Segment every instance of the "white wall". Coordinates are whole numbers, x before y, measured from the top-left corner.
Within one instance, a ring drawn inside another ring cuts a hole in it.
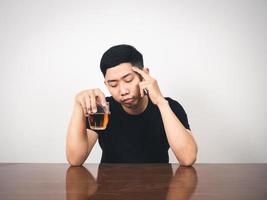
[[[99,62],[103,52],[113,45],[124,43],[132,44],[143,53],[146,66],[150,68],[151,75],[158,79],[163,94],[178,100],[184,107],[188,115],[191,127],[199,146],[198,162],[267,162],[266,142],[267,138],[266,107],[267,63],[267,4],[265,0],[235,1],[147,1],[106,1],[100,0],[90,1],[36,0],[20,1],[0,0],[0,87],[1,95],[0,112],[0,162],[65,162],[65,143],[66,133],[75,94],[82,89],[98,87],[109,95],[103,83],[102,75],[99,69]],[[87,162],[99,162],[101,155],[100,149],[97,144]],[[171,162],[176,162],[172,155]]]

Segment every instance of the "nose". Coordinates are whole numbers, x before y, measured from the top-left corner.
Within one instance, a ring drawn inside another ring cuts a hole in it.
[[[121,96],[125,96],[125,95],[129,94],[129,90],[126,86],[125,84],[121,83],[120,84],[120,92]]]

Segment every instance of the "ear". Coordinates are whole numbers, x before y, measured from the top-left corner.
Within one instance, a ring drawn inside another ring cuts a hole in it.
[[[149,73],[149,68],[145,67],[147,68],[144,68],[144,70],[148,75]]]

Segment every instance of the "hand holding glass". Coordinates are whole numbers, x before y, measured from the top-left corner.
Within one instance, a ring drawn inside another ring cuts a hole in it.
[[[109,106],[109,102],[107,102],[105,107],[101,106],[102,105],[97,105],[97,111],[94,113],[88,113],[88,117],[90,128],[94,130],[102,130],[106,129],[109,119],[109,113],[110,115]]]

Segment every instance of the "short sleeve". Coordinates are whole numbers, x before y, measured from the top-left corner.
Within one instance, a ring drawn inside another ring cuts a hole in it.
[[[169,103],[170,106],[172,110],[183,125],[185,128],[190,130],[190,126],[188,120],[187,115],[181,104],[174,100],[168,97],[166,99]]]

